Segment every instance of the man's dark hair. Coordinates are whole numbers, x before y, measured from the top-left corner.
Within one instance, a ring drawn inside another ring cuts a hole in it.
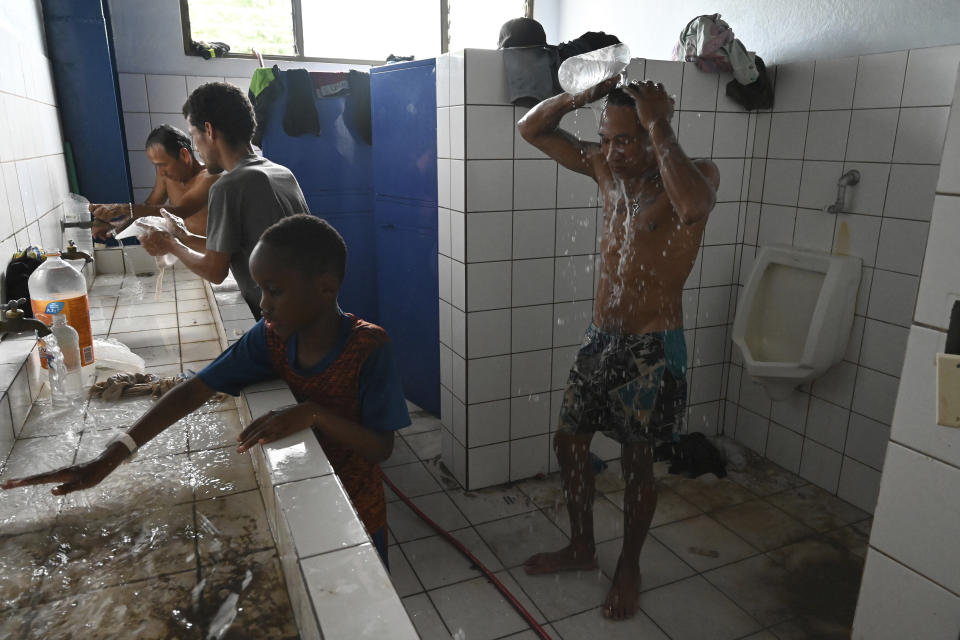
[[[219,82],[203,84],[192,92],[183,106],[183,114],[190,124],[200,130],[204,129],[204,123],[209,122],[224,138],[229,145],[236,147],[249,144],[253,134],[255,123],[253,108],[249,100],[242,90],[230,84]]]
[[[260,238],[260,242],[282,251],[284,261],[295,269],[308,276],[330,273],[336,276],[342,282],[345,272],[347,248],[342,236],[327,221],[309,214],[296,214],[282,219],[264,231]]]
[[[168,124],[162,124],[151,131],[146,140],[145,144],[145,148],[149,148],[152,146],[162,146],[169,155],[174,158],[179,159],[180,149],[187,149],[193,159],[194,155],[193,146],[190,136],[181,130]]]
[[[608,93],[607,98],[606,106],[629,107],[634,108],[636,103],[633,97],[620,87],[616,87]]]

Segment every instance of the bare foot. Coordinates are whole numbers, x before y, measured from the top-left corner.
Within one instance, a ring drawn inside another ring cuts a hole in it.
[[[618,563],[612,586],[608,594],[602,610],[604,617],[616,620],[622,620],[630,618],[635,614],[638,604],[640,580],[639,568],[632,566],[626,566],[621,557]]]
[[[526,560],[524,567],[527,574],[534,575],[546,574],[569,570],[591,570],[597,567],[595,548],[579,549],[570,545],[558,551],[535,554]]]

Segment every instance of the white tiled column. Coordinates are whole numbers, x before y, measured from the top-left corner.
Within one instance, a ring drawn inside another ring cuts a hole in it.
[[[936,424],[936,354],[944,351],[951,307],[959,292],[956,275],[960,270],[956,249],[960,231],[960,83],[956,82],[946,137],[913,325],[909,328],[909,337],[890,433],[868,553],[853,629],[853,638],[879,640],[907,637],[956,637],[960,631],[960,553],[955,542],[960,532],[960,511],[957,507],[956,488],[960,482],[960,430]],[[934,58],[930,50],[919,52],[917,57],[929,62],[950,58],[953,79],[960,59],[960,47],[941,49]],[[863,473],[862,465],[846,467],[840,479]],[[940,87],[929,85],[932,95],[943,95]],[[908,75],[907,83],[917,85]]]

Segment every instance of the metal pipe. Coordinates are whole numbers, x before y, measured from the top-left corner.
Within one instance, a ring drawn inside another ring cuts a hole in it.
[[[838,214],[843,212],[845,197],[845,191],[847,186],[852,186],[859,183],[861,176],[860,172],[855,169],[851,169],[842,175],[838,181],[838,189],[836,202],[826,207],[825,211],[829,213]]]

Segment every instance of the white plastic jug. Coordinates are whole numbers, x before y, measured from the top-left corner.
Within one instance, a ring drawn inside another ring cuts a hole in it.
[[[564,91],[571,95],[575,95],[593,87],[598,84],[623,72],[630,62],[630,49],[624,42],[606,47],[568,58],[560,66],[558,73],[559,82]]]

